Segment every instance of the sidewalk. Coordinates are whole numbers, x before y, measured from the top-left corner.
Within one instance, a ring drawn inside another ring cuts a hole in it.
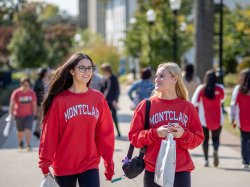
[[[213,162],[212,155],[212,147],[210,147],[210,167],[207,168],[203,167],[203,158],[201,146],[194,150],[190,151],[196,168],[192,173],[192,187],[223,187],[221,186],[233,187],[237,186],[242,187],[250,187],[250,171],[244,171],[241,167],[240,142],[239,138],[233,136],[224,131],[223,131],[221,139],[221,146],[219,150],[220,162],[219,167],[215,168],[212,166]],[[24,187],[34,187],[39,186],[43,177],[41,171],[37,168],[38,156],[38,151],[37,147],[39,142],[33,136],[32,141],[32,145],[35,146],[32,152],[25,152],[27,151],[19,152],[16,148],[16,143],[15,128],[12,128],[11,135],[4,143],[0,150],[0,187],[7,187],[19,186]],[[122,88],[122,94],[119,100],[119,105],[121,109],[118,112],[119,116],[120,128],[123,136],[119,139],[116,139],[115,146],[114,163],[115,161],[115,175],[113,179],[121,176],[123,173],[121,168],[122,164],[121,160],[125,157],[129,146],[129,142],[127,138],[127,134],[129,130],[129,126],[133,113],[129,108],[130,104],[129,100],[126,94],[126,89]],[[100,173],[101,187],[143,187],[143,175],[141,175],[134,180],[126,179],[113,183],[107,182],[105,181],[103,165],[101,161],[100,168]],[[0,122],[0,126],[2,126],[1,121]],[[0,134],[2,137],[2,130]]]

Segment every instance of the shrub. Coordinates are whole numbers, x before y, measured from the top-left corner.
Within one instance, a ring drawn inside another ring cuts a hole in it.
[[[244,69],[246,68],[250,68],[250,57],[245,57],[242,61],[237,67],[237,71],[239,72]]]
[[[224,83],[226,87],[234,87],[237,83],[238,85],[238,78],[237,74],[234,74],[231,73],[227,74],[224,78]]]
[[[103,63],[110,63],[114,74],[118,74],[119,62],[120,57],[118,52],[114,47],[106,45],[107,44],[100,44],[86,50],[86,52],[93,60],[95,65],[99,66]]]

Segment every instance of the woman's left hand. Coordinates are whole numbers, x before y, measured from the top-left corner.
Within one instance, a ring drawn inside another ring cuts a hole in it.
[[[168,127],[169,133],[174,134],[172,135],[176,138],[180,138],[183,134],[184,133],[184,129],[179,125],[176,125]]]

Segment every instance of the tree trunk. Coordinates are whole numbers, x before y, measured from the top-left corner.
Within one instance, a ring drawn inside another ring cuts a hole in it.
[[[213,47],[214,43],[213,41],[214,25],[214,4],[213,0],[195,0],[195,25],[196,29],[195,38],[195,62],[197,75],[198,75],[202,81],[206,71],[212,68],[213,66],[214,51]]]

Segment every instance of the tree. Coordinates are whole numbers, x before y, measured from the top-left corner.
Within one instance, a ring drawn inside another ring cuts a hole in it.
[[[18,12],[15,16],[15,22],[18,28],[16,29],[9,45],[8,44],[8,49],[10,52],[12,63],[17,67],[23,67],[27,68],[34,67],[38,67],[45,63],[46,55],[46,50],[43,42],[44,40],[40,21],[39,23],[37,19],[36,8],[33,4],[27,4],[23,7],[22,11]]]
[[[45,31],[45,34],[46,46],[48,50],[48,54],[47,63],[49,66],[54,67],[59,64],[69,55],[71,48],[73,44],[73,37],[75,34],[75,27],[71,25],[67,24],[55,24],[57,25],[47,27]]]
[[[196,65],[197,73],[200,78],[203,78],[207,70],[212,68],[213,66],[214,50],[214,43],[213,39],[214,29],[214,7],[213,0],[195,0],[195,12],[196,10],[195,18],[196,22],[195,26],[196,30],[195,37],[195,61]]]
[[[61,12],[60,12],[58,7],[54,5],[45,3],[37,3],[40,8],[40,13],[38,18],[42,23],[44,28],[46,28],[50,26],[53,26],[57,24],[68,24],[76,26],[77,24],[77,19],[71,16],[66,12],[65,11]]]
[[[14,14],[19,11],[19,7],[21,7],[25,2],[25,0],[1,0],[0,3],[0,26],[8,26],[13,25],[14,18]]]
[[[138,2],[139,7],[134,16],[136,20],[136,22],[130,25],[126,32],[126,36],[125,43],[127,54],[131,56],[139,58],[142,66],[146,66],[152,64],[153,68],[156,68],[158,64],[164,61],[168,61],[173,60],[173,42],[172,38],[173,32],[173,14],[169,7],[168,0],[160,0],[144,1],[142,0]],[[192,34],[192,30],[188,25],[187,30],[179,31],[181,30],[177,29],[178,41],[178,59],[177,63],[180,63],[180,58],[183,54],[191,45]],[[190,22],[185,15],[188,15],[190,12],[190,0],[183,2],[182,8],[179,12],[178,21],[178,29],[181,23],[189,24]],[[149,25],[146,20],[146,13],[148,9],[153,9],[156,13],[156,20],[154,25]],[[150,58],[153,60],[149,63]]]
[[[224,44],[224,65],[226,73],[235,73],[238,61],[237,63],[237,58],[242,59],[250,56],[250,45],[249,47],[250,39],[250,7],[244,7],[237,5],[235,10],[228,10],[224,15],[225,24],[224,37],[224,41],[226,41]]]
[[[12,68],[9,63],[9,52],[7,48],[7,46],[11,39],[14,31],[14,27],[10,26],[6,27],[1,27],[0,30],[0,37],[1,35],[0,40],[0,67],[4,66],[5,65],[9,66],[9,68],[11,68],[12,70]]]
[[[104,38],[99,34],[94,33],[89,30],[78,30],[77,32],[78,38],[79,39],[75,41],[74,46],[72,49],[72,52],[77,52],[81,51],[87,53],[92,59],[95,65],[98,67],[103,63],[110,63],[115,74],[118,70],[120,56],[118,52],[115,47],[105,44]]]

